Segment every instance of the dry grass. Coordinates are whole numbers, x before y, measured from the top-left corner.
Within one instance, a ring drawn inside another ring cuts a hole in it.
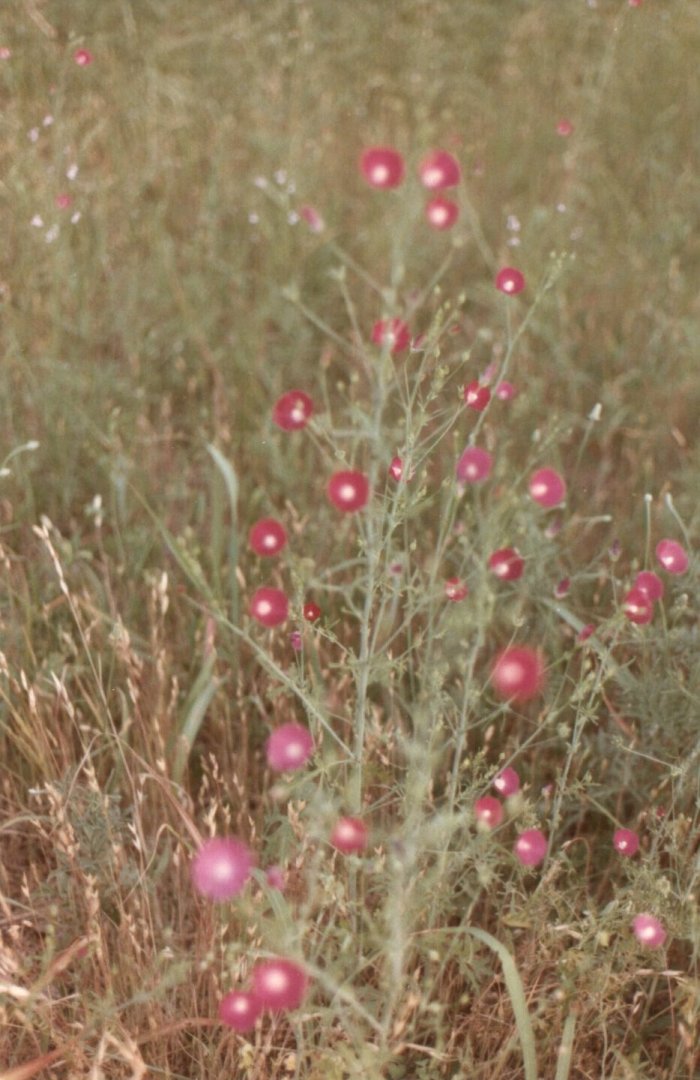
[[[691,0],[579,3],[404,0],[388,10],[372,1],[177,4],[15,1],[0,11],[2,114],[2,328],[0,524],[0,1080],[240,1077],[246,1080],[691,1079],[699,1073],[698,875],[700,675],[698,664],[698,243],[696,234],[700,19]],[[240,1037],[216,1021],[219,1000],[265,954],[302,956],[314,979],[307,1006]],[[234,833],[256,850],[260,871],[236,902],[217,907],[195,895],[187,867],[202,837]],[[378,492],[391,456],[405,446],[416,456],[416,483],[378,495],[362,522],[335,517],[323,498],[326,475],[345,462],[374,472]],[[621,619],[620,599],[662,535],[683,540],[693,557],[648,628]],[[414,165],[434,145],[448,146],[463,162],[462,220],[452,236],[427,232]],[[498,703],[487,686],[491,657],[513,637],[542,647],[549,663],[545,695],[517,710]],[[264,738],[287,720],[309,723],[319,749],[310,767],[284,783],[265,768]],[[459,388],[511,350],[518,399],[465,420]],[[366,340],[375,318],[410,311],[429,348],[384,369]],[[263,632],[245,613],[250,592],[262,582],[287,589],[305,646],[295,655],[285,631]],[[372,142],[399,146],[412,174],[400,194],[371,193],[356,174],[359,151]],[[504,826],[492,835],[474,828],[473,801],[510,760],[525,782]],[[570,489],[558,534],[522,496],[528,472],[544,463],[562,468]],[[458,496],[453,465],[475,425],[497,462],[488,487]],[[283,437],[267,420],[277,394],[303,385],[321,406],[310,431]],[[282,561],[264,565],[245,548],[249,524],[270,512],[284,519],[291,541]],[[371,853],[345,861],[326,841],[339,812],[362,812],[372,824]],[[517,830],[542,826],[553,844],[545,866],[527,873],[510,854]],[[528,569],[518,588],[494,584],[484,567],[486,553],[517,543]],[[513,261],[528,278],[527,298],[506,308],[491,284],[495,268]],[[660,913],[669,933],[663,951],[642,950],[629,930],[633,914]],[[316,237],[288,218],[305,201],[321,208],[329,228]],[[641,854],[623,861],[610,846],[617,824],[641,833]],[[470,583],[468,602],[445,605],[443,580],[460,574]],[[324,609],[313,628],[296,617],[308,594]],[[284,894],[266,886],[263,868],[286,866]],[[600,629],[585,649],[575,635],[588,621]],[[83,69],[71,58],[79,45],[95,54]],[[568,141],[554,131],[563,115],[575,123]],[[572,589],[555,603],[552,588],[566,576]]]

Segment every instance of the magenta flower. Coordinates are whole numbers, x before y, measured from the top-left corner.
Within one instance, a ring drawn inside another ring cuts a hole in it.
[[[360,472],[352,470],[342,470],[333,474],[330,478],[327,485],[327,496],[330,502],[338,509],[347,513],[355,512],[361,509],[367,504],[369,497],[369,482],[367,476]]]
[[[322,611],[318,604],[312,601],[308,601],[304,603],[302,611],[304,619],[312,623],[318,621],[321,617]]]
[[[488,560],[488,567],[498,579],[510,581],[517,580],[523,575],[525,565],[522,557],[516,548],[502,548],[492,553]]]
[[[274,1010],[291,1010],[299,1007],[305,998],[308,989],[309,981],[307,974],[299,964],[283,958],[276,958],[258,963],[252,970],[253,993],[258,1002],[264,1007]]]
[[[436,197],[427,203],[425,209],[426,220],[431,227],[437,230],[446,230],[452,227],[458,219],[459,215],[459,208],[457,204],[450,200],[443,197]]]
[[[645,946],[651,948],[658,948],[663,945],[667,935],[662,923],[655,917],[647,913],[640,913],[634,919],[632,925],[634,933],[640,943]]]
[[[663,539],[656,545],[656,557],[662,567],[669,573],[675,575],[682,575],[687,571],[689,563],[689,559],[687,554],[683,547],[676,541],[669,539]]]
[[[513,398],[517,396],[517,389],[511,382],[504,380],[498,384],[495,390],[495,394],[498,399],[504,401],[512,400]]]
[[[253,1028],[262,1011],[262,1003],[250,992],[236,990],[228,993],[220,1000],[218,1012],[220,1021],[238,1032],[247,1032]]]
[[[422,160],[418,170],[421,183],[429,190],[441,190],[459,185],[461,174],[459,163],[453,155],[444,150],[438,150],[430,153]]]
[[[462,454],[457,464],[457,480],[468,483],[476,483],[487,479],[492,469],[493,459],[490,453],[477,447],[469,447]]]
[[[503,699],[519,703],[528,701],[541,691],[545,682],[545,673],[541,654],[536,650],[525,646],[504,648],[498,655],[491,669],[490,680],[498,696]]]
[[[368,148],[362,153],[360,161],[360,169],[364,177],[371,186],[380,189],[394,188],[400,185],[403,179],[405,170],[403,158],[399,152],[389,147],[376,146]]]
[[[520,779],[516,770],[511,767],[506,767],[496,776],[492,782],[497,791],[504,797],[508,797],[516,793],[520,788]]]
[[[533,473],[530,478],[528,488],[530,496],[533,500],[543,507],[550,508],[558,505],[566,499],[566,484],[560,473],[550,468],[543,468]]]
[[[648,592],[638,587],[634,587],[628,591],[623,600],[623,610],[625,615],[628,620],[636,624],[643,625],[652,621],[653,615],[653,602],[648,593]]]
[[[330,834],[330,844],[344,854],[358,854],[366,849],[368,841],[368,828],[361,819],[353,817],[339,818]]]
[[[287,542],[287,533],[282,524],[278,520],[270,518],[264,518],[255,523],[250,529],[248,539],[249,546],[258,556],[267,557],[276,555],[283,549]]]
[[[636,576],[633,587],[646,593],[649,598],[652,602],[659,600],[663,597],[665,590],[664,583],[656,573],[652,571],[640,571]]]
[[[492,796],[484,796],[476,800],[474,806],[474,810],[477,821],[477,825],[483,829],[491,829],[499,825],[503,818],[503,807],[500,801]]]
[[[548,842],[546,836],[538,829],[529,829],[521,833],[517,839],[514,850],[517,859],[522,865],[530,867],[535,866],[544,860],[547,852]]]
[[[249,878],[255,861],[252,853],[248,847],[236,838],[215,837],[205,842],[194,857],[190,867],[192,881],[198,892],[212,900],[223,901],[231,899],[242,891]]]
[[[395,456],[392,460],[389,467],[389,472],[393,479],[397,481],[401,479],[403,472],[403,461],[400,456]]]
[[[518,269],[511,267],[504,267],[498,273],[495,281],[496,287],[507,295],[515,295],[521,292],[525,287],[525,280],[524,276]]]
[[[617,852],[627,857],[633,856],[639,848],[640,841],[637,833],[629,829],[621,828],[616,830],[613,836],[613,844]]]
[[[388,349],[392,355],[396,355],[409,347],[411,341],[409,328],[406,323],[396,317],[376,322],[373,327],[371,337],[372,342]]]
[[[453,577],[445,581],[444,588],[445,597],[450,601],[455,602],[461,601],[467,597],[469,592],[468,586],[458,577]]]
[[[472,381],[464,387],[464,400],[467,406],[476,411],[483,411],[488,404],[491,398],[491,393],[488,387],[480,384],[478,381]]]
[[[291,390],[282,395],[274,405],[272,417],[274,423],[281,429],[285,431],[298,430],[306,426],[312,416],[314,409],[313,400],[302,390]]]
[[[279,589],[267,587],[260,587],[252,596],[249,606],[249,613],[256,621],[269,628],[275,627],[285,621],[288,616],[289,603],[286,594]]]
[[[266,756],[268,765],[273,771],[288,772],[296,770],[304,766],[314,752],[314,741],[308,729],[295,723],[287,723],[276,729],[269,737],[266,744]]]

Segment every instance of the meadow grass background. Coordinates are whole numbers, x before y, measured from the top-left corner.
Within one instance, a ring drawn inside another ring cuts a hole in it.
[[[231,2],[24,0],[0,8],[1,184],[0,522],[0,1077],[115,1077],[555,1077],[692,1077],[697,1074],[700,701],[697,555],[646,628],[620,617],[620,598],[665,535],[697,550],[700,404],[700,7],[690,0],[597,0]],[[318,977],[309,1008],[241,1038],[215,1023],[218,1001],[265,949],[305,956]],[[231,831],[290,873],[284,899],[258,883],[242,901],[217,909],[193,895],[187,867],[199,835]],[[310,773],[281,786],[265,768],[263,745],[271,726],[294,718],[313,726],[318,712],[348,741],[359,686],[367,725],[362,798],[357,806],[357,766],[337,761],[327,737]],[[525,318],[510,365],[520,396],[486,413],[477,439],[497,455],[496,480],[459,501],[451,478],[477,420],[459,409],[461,386],[504,355]],[[414,430],[419,477],[403,501],[375,500],[369,532],[325,505],[325,477],[344,462],[382,469]],[[468,813],[501,764],[514,760],[525,785],[513,819],[553,837],[546,867],[526,874],[512,857],[513,824],[493,836],[477,833]],[[372,427],[377,351],[366,344],[376,319],[407,312],[417,333],[453,321],[457,332],[431,344],[433,368],[399,360],[379,439]],[[492,701],[487,661],[513,637],[543,649],[551,669],[544,699],[515,711]],[[271,582],[318,601],[325,615],[295,658],[285,630],[265,634],[244,611],[252,589]],[[434,146],[451,150],[462,163],[461,221],[450,234],[429,231],[415,165]],[[327,822],[339,811],[363,810],[377,838],[365,862],[330,857],[324,839]],[[372,192],[356,168],[363,147],[389,143],[407,156],[408,180],[396,193]],[[565,512],[546,516],[522,497],[527,473],[541,463],[562,469],[570,489]],[[245,549],[249,524],[274,511],[293,537],[281,568],[264,566]],[[282,434],[269,423],[274,399],[298,386],[320,403],[315,433]],[[512,542],[527,556],[522,588],[497,589],[482,569],[488,552]],[[628,928],[633,914],[650,909],[663,918],[670,937],[663,952],[642,951]],[[373,553],[409,566],[405,596],[378,573],[365,605]],[[529,288],[508,301],[492,285],[502,264],[520,266]],[[636,860],[621,860],[610,843],[618,824],[643,835]],[[362,632],[382,616],[390,644],[360,663]],[[471,598],[446,610],[439,583],[458,573],[469,579]],[[318,236],[288,216],[313,203],[327,223]],[[599,646],[577,648],[576,628],[603,625]],[[558,607],[552,589],[566,575],[572,590]],[[469,932],[492,934],[507,958]],[[86,68],[72,59],[80,46],[94,54]],[[555,132],[563,116],[575,125],[568,139]],[[347,259],[383,286],[379,296]],[[397,532],[377,540],[388,514]],[[464,531],[442,535],[449,515]],[[421,386],[411,412],[407,387]]]

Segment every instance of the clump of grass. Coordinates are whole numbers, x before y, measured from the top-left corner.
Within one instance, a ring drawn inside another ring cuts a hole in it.
[[[697,1069],[698,514],[693,498],[693,251],[683,224],[697,194],[683,139],[699,99],[673,89],[698,78],[692,57],[700,26],[691,4],[561,6],[408,3],[378,35],[376,5],[353,7],[353,34],[341,39],[350,8],[275,3],[261,13],[216,4],[206,9],[74,9],[75,27],[29,4],[6,33],[8,248],[15,256],[2,273],[7,377],[3,389],[0,705],[0,907],[0,1080],[37,1075],[266,1077],[691,1076]],[[430,221],[437,163],[447,169],[450,223]],[[632,96],[652,53],[668,75]],[[226,89],[232,54],[240,65],[235,96]]]

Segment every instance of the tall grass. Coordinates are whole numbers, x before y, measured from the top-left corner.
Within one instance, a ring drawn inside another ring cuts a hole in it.
[[[698,1073],[698,644],[698,244],[696,239],[700,15],[690,0],[548,4],[544,0],[372,3],[52,3],[15,2],[0,10],[2,109],[2,343],[0,485],[0,1080],[34,1077],[461,1078],[691,1078]],[[239,1035],[218,1022],[219,1001],[266,956],[299,961],[311,979],[306,1002]],[[218,906],[196,894],[188,867],[210,835],[237,835],[256,853],[257,869],[241,896]],[[459,221],[448,233],[428,228],[416,165],[435,146],[460,159]],[[510,643],[539,650],[547,680],[530,700],[508,703],[493,684],[493,660]],[[280,778],[266,766],[266,736],[290,720],[309,727],[317,750],[306,768]],[[362,149],[391,144],[406,157],[407,179],[396,191],[372,191],[357,169]],[[648,626],[627,620],[623,601],[639,569],[658,569],[667,589]],[[479,827],[475,805],[504,766],[516,768],[522,784],[495,830]],[[342,514],[325,497],[328,477],[343,468],[367,475],[372,498],[357,514]],[[293,387],[307,391],[317,408],[305,430],[283,433],[270,420],[275,399]],[[279,559],[259,559],[246,544],[250,525],[268,515],[283,520],[290,541]],[[284,588],[292,609],[286,625],[267,631],[248,614],[258,586]],[[527,497],[529,475],[546,465],[566,477],[566,504],[547,511]],[[519,393],[478,413],[464,406],[465,383],[509,378]],[[345,856],[328,842],[335,821],[359,816],[370,829],[367,851]],[[481,485],[458,485],[455,465],[467,444],[490,451],[494,470]],[[397,355],[371,340],[375,322],[405,319],[415,344]],[[534,827],[549,839],[545,861],[529,870],[512,853],[517,835]],[[653,556],[661,537],[677,539],[691,555],[684,576],[663,574]],[[500,582],[487,568],[490,553],[516,545],[526,562],[522,579]],[[662,949],[646,949],[631,930],[640,912],[657,915],[668,934]],[[493,284],[502,265],[521,268],[527,289],[507,298]],[[640,834],[640,852],[627,859],[612,846],[618,827]],[[326,228],[314,233],[299,214],[305,204],[321,212]],[[451,603],[444,582],[460,579],[469,595]],[[283,867],[285,888],[274,889],[263,871]],[[309,599],[322,609],[317,623],[302,618]],[[387,471],[396,454],[404,460],[398,482]]]

